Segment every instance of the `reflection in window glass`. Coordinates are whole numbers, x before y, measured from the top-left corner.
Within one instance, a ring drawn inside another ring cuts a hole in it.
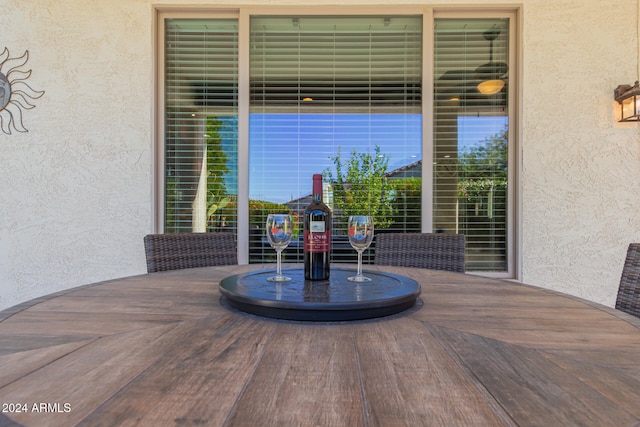
[[[423,28],[422,15],[348,16],[251,16],[248,34],[238,37],[238,19],[195,18],[165,19],[164,49],[160,66],[164,71],[164,232],[239,230],[249,237],[249,262],[274,262],[275,252],[267,245],[263,230],[267,213],[289,211],[297,217],[310,201],[312,174],[325,174],[325,199],[334,211],[332,262],[355,261],[355,253],[344,236],[348,214],[375,213],[377,234],[385,231],[418,232],[424,229],[421,218],[429,218],[433,232],[464,233],[467,239],[467,271],[507,272],[513,263],[509,258],[509,211],[509,123],[508,113],[510,18],[437,18],[433,22],[433,58],[422,58]],[[249,171],[238,171],[238,87],[249,89],[248,94],[249,119],[241,133],[248,136]],[[249,223],[237,224],[238,172],[249,175]],[[424,64],[433,65],[433,93],[426,98],[433,106],[433,122],[425,122],[422,74]],[[248,40],[249,73],[248,80],[238,83],[239,40]],[[285,261],[301,262],[300,228],[285,255]],[[433,165],[432,197],[422,193],[422,171]],[[376,242],[365,254],[365,262],[372,262]],[[432,140],[422,141],[423,128],[431,132]]]
[[[509,19],[435,19],[435,47],[434,69],[436,77],[434,99],[434,187],[433,218],[434,230],[438,232],[453,232],[465,234],[467,243],[466,254],[467,271],[506,271],[508,267],[507,205],[508,167],[508,115],[507,104]]]
[[[376,218],[376,230],[420,231],[420,168],[422,139],[421,90],[422,56],[422,17],[409,16],[323,17],[276,17],[254,17],[251,22],[250,187],[250,220],[252,229],[250,261],[259,262],[272,258],[275,253],[264,242],[262,225],[267,214],[273,211],[288,211],[300,218],[311,197],[312,174],[325,173],[325,201],[333,209],[332,262],[355,261],[355,254],[346,237],[346,223],[350,214],[372,213]],[[302,245],[295,239],[285,253],[287,262],[302,261]],[[364,255],[369,263],[372,259],[371,250]]]
[[[233,19],[167,19],[165,26],[165,165],[164,169],[165,195],[165,216],[164,229],[166,233],[236,230],[237,164],[237,64],[238,52],[237,21]]]

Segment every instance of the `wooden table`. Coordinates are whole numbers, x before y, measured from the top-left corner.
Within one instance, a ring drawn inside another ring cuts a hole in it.
[[[172,271],[125,278],[91,285],[43,298],[0,312],[0,425],[55,426],[199,425],[206,426],[504,426],[629,426],[640,424],[640,320],[621,312],[565,295],[510,282],[437,271],[384,267],[385,271],[413,278],[423,286],[417,305],[405,312],[381,319],[333,323],[295,322],[262,318],[230,309],[221,303],[218,283],[226,276],[266,267],[254,265]]]

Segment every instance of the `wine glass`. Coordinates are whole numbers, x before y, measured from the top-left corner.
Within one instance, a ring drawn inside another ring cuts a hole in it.
[[[271,246],[276,250],[277,256],[277,271],[275,276],[266,279],[270,281],[288,281],[292,279],[281,274],[281,253],[289,244],[292,237],[293,226],[291,214],[269,214],[266,221],[266,236]]]
[[[350,216],[348,224],[348,235],[350,244],[358,252],[358,259],[357,272],[356,276],[348,277],[347,280],[355,282],[366,282],[371,281],[371,279],[362,275],[362,252],[370,246],[374,235],[374,224],[373,217],[369,216]]]

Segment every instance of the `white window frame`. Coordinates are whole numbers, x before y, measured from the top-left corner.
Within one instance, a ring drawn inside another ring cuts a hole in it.
[[[518,30],[522,29],[520,7],[498,6],[468,7],[462,6],[433,7],[425,6],[373,6],[369,5],[337,6],[269,6],[259,7],[165,6],[154,6],[154,56],[153,67],[154,90],[152,138],[153,142],[152,183],[152,207],[151,232],[162,233],[164,221],[164,71],[163,67],[165,19],[176,18],[237,18],[239,42],[238,95],[238,205],[237,222],[238,260],[240,264],[247,264],[249,259],[249,57],[250,16],[255,15],[382,15],[423,15],[423,95],[422,114],[423,118],[422,153],[422,232],[432,232],[433,214],[430,208],[434,195],[433,188],[433,162],[431,161],[434,145],[432,124],[434,119],[433,95],[434,87],[433,59],[434,51],[434,33],[426,29],[433,28],[434,20],[440,18],[509,18],[510,26],[508,109],[509,124],[508,131],[509,145],[507,251],[507,270],[503,272],[478,272],[473,274],[494,277],[521,279],[521,200],[519,196],[521,153],[519,141],[521,136],[520,125],[521,91],[518,83],[521,79],[521,44]]]

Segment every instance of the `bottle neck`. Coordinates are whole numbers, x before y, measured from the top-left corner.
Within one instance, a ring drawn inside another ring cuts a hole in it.
[[[315,202],[321,202],[322,200],[322,180],[321,175],[319,178],[315,176],[314,175],[313,184],[313,197]]]

